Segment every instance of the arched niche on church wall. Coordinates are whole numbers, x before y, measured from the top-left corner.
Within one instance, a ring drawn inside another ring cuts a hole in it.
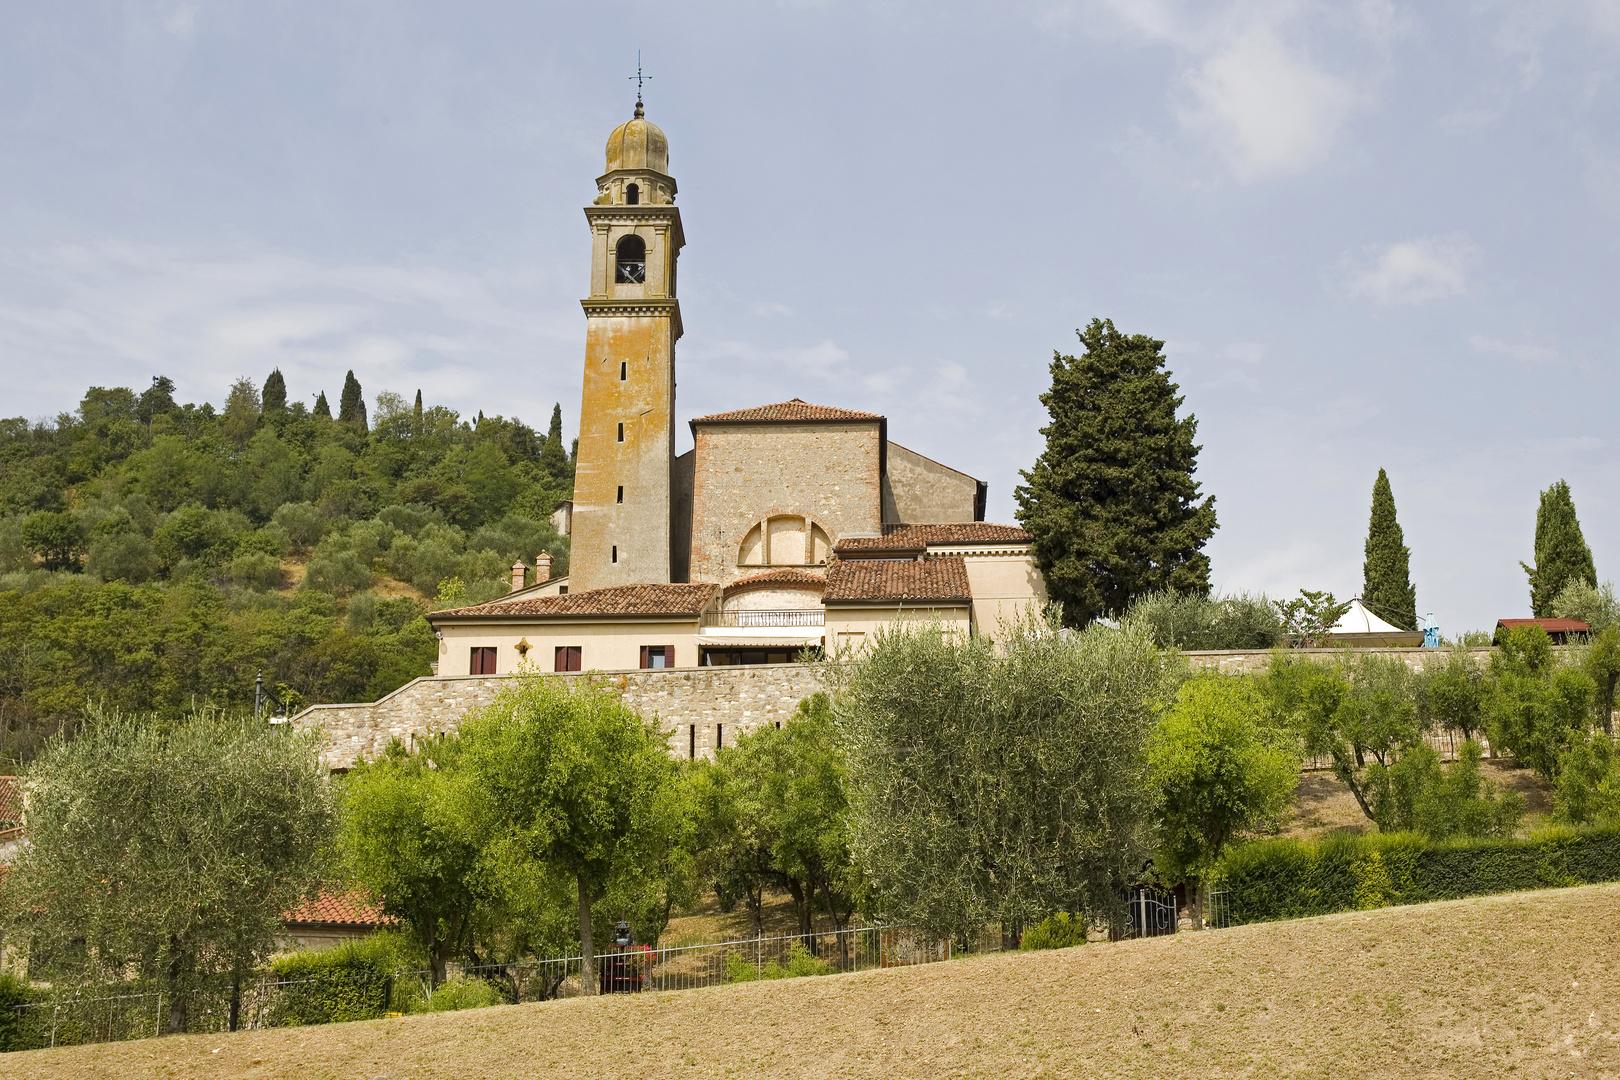
[[[821,606],[824,587],[806,586],[797,588],[774,587],[770,588],[744,589],[726,597],[723,605],[726,611],[771,611],[816,609]]]
[[[828,560],[832,546],[826,531],[811,519],[796,515],[773,515],[754,525],[748,532],[739,548],[738,566],[800,566],[825,564]]]

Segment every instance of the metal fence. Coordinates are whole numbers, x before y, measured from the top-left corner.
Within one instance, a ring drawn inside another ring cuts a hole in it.
[[[825,624],[825,610],[816,609],[768,610],[736,610],[704,613],[702,625],[712,627],[798,627],[821,626]]]

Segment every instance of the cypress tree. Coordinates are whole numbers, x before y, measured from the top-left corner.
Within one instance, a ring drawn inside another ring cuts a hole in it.
[[[1535,534],[1535,568],[1520,562],[1529,579],[1532,613],[1537,618],[1553,617],[1553,601],[1565,586],[1578,579],[1596,587],[1596,575],[1592,555],[1584,539],[1568,485],[1561,479],[1540,495]]]
[[[1386,472],[1381,467],[1374,485],[1369,529],[1365,545],[1364,582],[1361,597],[1376,614],[1404,630],[1416,630],[1415,588],[1409,580],[1409,550],[1404,544],[1403,532],[1397,520],[1395,504]]]
[[[363,431],[367,428],[366,408],[362,389],[352,370],[347,372],[340,398],[338,421],[352,424]]]
[[[313,415],[330,420],[332,416],[327,399],[323,391],[318,394],[312,411]]]
[[[415,396],[411,431],[413,436],[420,437],[423,431],[423,404],[421,390],[417,389]]]
[[[1051,420],[1042,430],[1047,446],[1016,492],[1019,522],[1034,536],[1034,551],[1053,599],[1063,603],[1066,622],[1079,626],[1106,615],[1122,613],[1139,595],[1162,590],[1203,595],[1209,591],[1209,559],[1201,550],[1217,527],[1213,496],[1200,499],[1196,471],[1196,417],[1175,415],[1183,401],[1165,366],[1162,342],[1143,335],[1123,335],[1109,320],[1095,319],[1078,335],[1086,351],[1078,357],[1053,354],[1051,389],[1040,398]]]
[[[284,377],[277,367],[267,376],[261,392],[261,414],[272,419],[280,418],[285,412],[287,397]]]
[[[544,473],[558,483],[565,483],[569,477],[568,459],[562,440],[562,418],[560,404],[554,405],[549,432],[541,448],[539,456],[539,465]]]

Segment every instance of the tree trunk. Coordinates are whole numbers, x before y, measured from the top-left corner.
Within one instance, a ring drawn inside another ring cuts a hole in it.
[[[181,989],[184,966],[182,953],[178,939],[170,938],[171,959],[168,967],[167,976],[170,998],[170,1007],[167,1033],[176,1034],[185,1033],[187,1022],[187,1000]]]
[[[583,875],[577,875],[577,882],[581,943],[582,973],[582,992],[586,995],[595,995],[598,991],[595,958],[592,934],[591,906],[587,884]]]
[[[229,1013],[228,1030],[235,1033],[239,1028],[239,1024],[241,1000],[241,983],[240,974],[233,975]]]
[[[787,879],[786,884],[794,903],[799,924],[800,940],[812,955],[816,955],[816,941],[813,928],[812,914],[813,896],[806,888],[804,884],[793,879]]]

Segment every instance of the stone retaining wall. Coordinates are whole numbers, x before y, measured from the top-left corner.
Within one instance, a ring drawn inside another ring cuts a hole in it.
[[[796,664],[571,673],[548,676],[569,680],[598,680],[615,687],[631,710],[656,719],[669,736],[672,755],[709,757],[719,738],[729,745],[735,737],[791,717],[800,701],[822,688],[812,668]],[[374,760],[394,737],[410,745],[417,737],[453,731],[469,710],[488,703],[508,676],[435,677],[419,678],[373,703],[310,706],[292,720],[297,729],[319,729],[325,740],[324,759],[331,768],[350,768],[360,759]],[[1185,653],[1194,670],[1214,670],[1231,674],[1260,672],[1269,664],[1270,651],[1206,651]],[[1446,659],[1450,649],[1391,648],[1387,649],[1303,649],[1294,654],[1323,661],[1374,654],[1397,657],[1416,670]],[[1489,658],[1490,647],[1471,650],[1482,665]]]
[[[800,701],[822,688],[811,667],[789,664],[555,674],[547,677],[603,682],[618,690],[625,704],[642,716],[655,718],[669,736],[671,753],[679,757],[711,755],[718,738],[729,746],[735,737],[792,717]],[[374,760],[395,737],[409,745],[418,737],[454,731],[465,713],[491,701],[507,676],[421,677],[375,702],[311,706],[292,719],[296,730],[318,729],[324,740],[323,759],[330,768],[351,768],[358,760]]]

